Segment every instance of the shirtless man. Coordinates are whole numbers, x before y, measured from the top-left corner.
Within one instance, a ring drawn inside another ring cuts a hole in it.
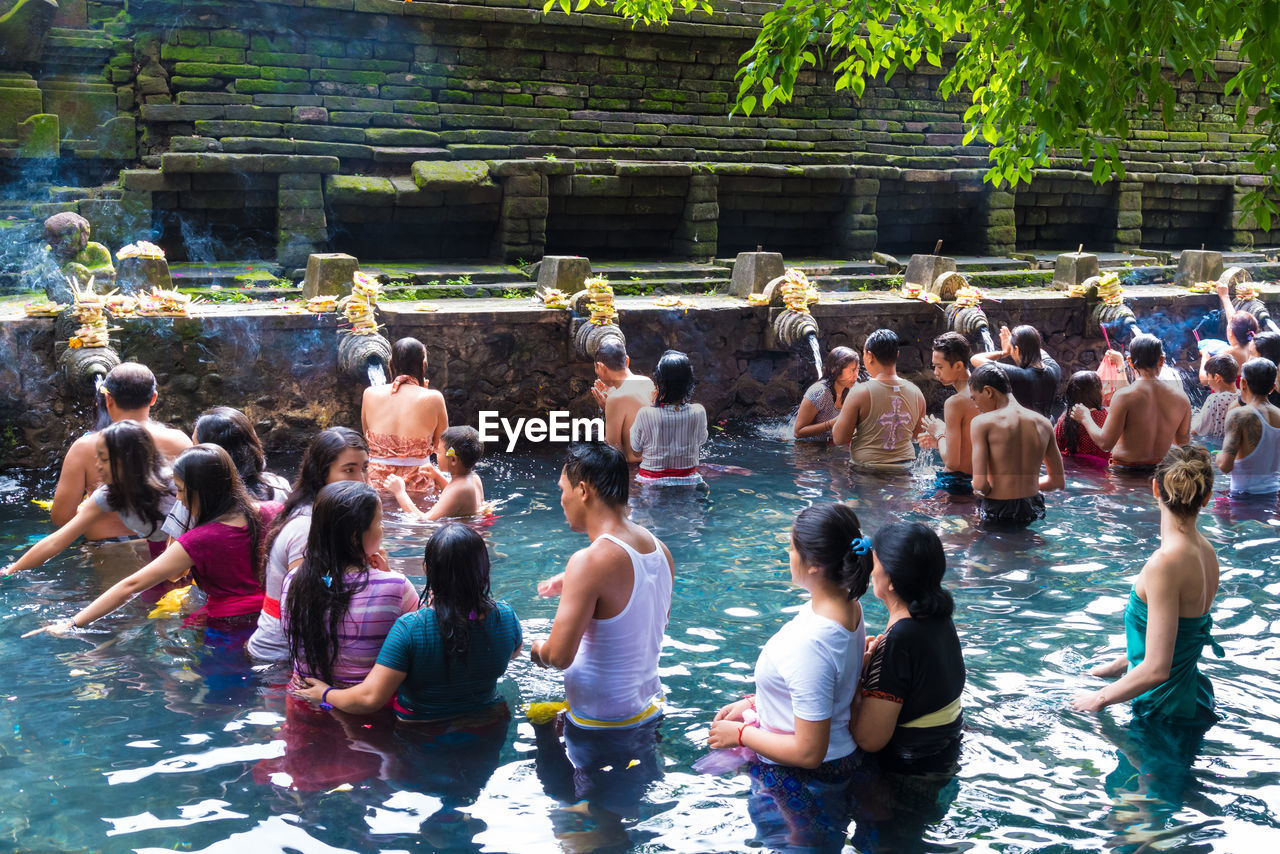
[[[1267,359],[1280,366],[1280,333],[1269,331],[1260,333],[1253,338],[1248,347],[1249,358],[1259,357]],[[1268,396],[1269,402],[1280,407],[1280,380],[1277,387]]]
[[[143,425],[151,435],[159,452],[171,462],[184,450],[192,445],[191,439],[183,432],[150,419],[150,411],[157,398],[155,375],[147,367],[135,362],[124,362],[109,372],[100,389],[106,411],[112,423],[124,420],[133,420]],[[53,524],[60,527],[70,521],[83,499],[101,483],[97,472],[96,433],[88,433],[75,441],[65,456],[50,511]],[[85,535],[87,540],[133,539],[135,535],[121,522],[116,514],[111,513],[88,529]]]
[[[629,437],[632,424],[639,409],[652,404],[656,390],[653,382],[649,377],[633,374],[629,368],[629,358],[623,344],[616,340],[605,340],[597,351],[594,365],[597,379],[592,388],[592,394],[605,413],[606,442],[624,453],[628,461],[638,463],[641,457],[632,450]]]
[[[851,387],[832,431],[832,442],[838,445],[850,443],[850,458],[853,463],[873,468],[902,468],[915,458],[913,441],[919,430],[926,403],[918,387],[895,374],[900,346],[898,337],[892,330],[880,329],[868,336],[864,345],[863,363],[871,379]]]
[[[969,388],[980,414],[972,420],[973,488],[982,495],[979,511],[979,519],[985,526],[1022,528],[1045,516],[1043,493],[1063,488],[1065,484],[1063,464],[1050,422],[1044,416],[1020,405],[1013,395],[1009,376],[994,363],[977,368],[969,379]],[[1046,476],[1039,475],[1042,462],[1047,469]]]
[[[569,723],[588,729],[636,727],[662,714],[662,688],[658,674],[658,659],[670,608],[674,575],[672,555],[648,530],[626,519],[630,473],[622,452],[600,442],[571,446],[559,480],[562,507],[571,530],[586,533],[592,542],[569,559],[565,572],[538,585],[539,595],[561,597],[549,638],[532,644],[531,658],[536,665],[563,670]]]
[[[968,386],[971,348],[965,337],[955,332],[948,332],[934,339],[932,346],[932,364],[935,378],[942,384],[957,391],[944,404],[943,420],[927,415],[922,422],[921,447],[938,449],[943,462],[943,470],[937,474],[936,487],[952,495],[973,495],[972,481],[973,469],[971,434],[971,421],[979,412]]]
[[[1243,367],[1240,394],[1244,404],[1229,411],[1226,419],[1223,449],[1219,453],[1216,460],[1218,468],[1231,476],[1231,493],[1241,495],[1275,495],[1280,489],[1280,409],[1267,400],[1276,383],[1277,369],[1275,364],[1264,358],[1252,358]]]
[[[1082,404],[1072,406],[1070,417],[1081,424],[1098,447],[1112,453],[1111,464],[1113,470],[1150,475],[1173,444],[1186,444],[1190,439],[1191,405],[1181,388],[1157,378],[1165,362],[1160,340],[1151,334],[1138,334],[1129,343],[1129,363],[1138,377],[1133,383],[1115,393],[1104,424],[1099,428]]]

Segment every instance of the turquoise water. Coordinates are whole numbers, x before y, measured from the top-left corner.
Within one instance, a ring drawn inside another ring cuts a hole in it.
[[[1201,521],[1224,566],[1213,617],[1227,658],[1207,660],[1223,720],[1208,732],[1191,762],[1129,730],[1125,708],[1089,717],[1063,711],[1071,696],[1101,684],[1083,674],[1096,651],[1123,643],[1122,611],[1132,577],[1158,541],[1158,514],[1146,485],[1069,467],[1070,489],[1049,499],[1049,518],[1027,533],[983,535],[972,530],[968,506],[949,505],[922,485],[852,475],[836,451],[781,442],[764,427],[713,442],[712,461],[748,467],[753,474],[715,476],[705,493],[671,490],[634,496],[634,517],[664,539],[676,558],[676,596],[661,665],[671,704],[655,748],[640,745],[609,774],[574,774],[545,733],[519,715],[476,732],[432,738],[359,720],[321,722],[286,708],[279,671],[253,672],[232,639],[210,639],[178,618],[147,619],[147,606],[135,602],[79,637],[18,639],[21,633],[74,610],[131,567],[129,552],[73,550],[40,570],[0,583],[0,850],[277,852],[388,851],[734,851],[756,846],[746,776],[700,776],[690,767],[705,751],[706,726],[717,707],[749,691],[758,648],[803,601],[788,581],[786,547],[790,520],[816,500],[849,500],[870,530],[895,519],[920,519],[937,527],[950,554],[948,576],[970,676],[963,701],[967,725],[960,773],[939,795],[941,819],[897,851],[1249,851],[1276,839],[1280,801],[1280,551],[1275,509],[1216,500]],[[555,602],[536,599],[534,584],[559,570],[585,539],[567,530],[558,504],[558,458],[545,453],[486,462],[486,493],[506,500],[487,534],[494,557],[494,588],[522,617],[527,641],[547,634]],[[12,473],[0,479],[0,549],[6,555],[46,531],[42,511],[29,500],[49,493],[50,480]],[[560,699],[560,677],[524,659],[513,665],[501,689],[511,703]],[[416,577],[425,527],[390,523],[388,544],[401,569]],[[869,593],[864,600],[869,630],[883,627],[884,609]]]

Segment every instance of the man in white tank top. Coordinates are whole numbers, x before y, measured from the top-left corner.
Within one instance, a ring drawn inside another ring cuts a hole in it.
[[[537,665],[565,670],[565,689],[570,721],[583,728],[632,728],[661,715],[662,689],[658,674],[658,659],[670,609],[674,571],[670,551],[648,531],[626,519],[630,473],[623,453],[603,443],[588,443],[571,447],[559,480],[562,507],[572,531],[586,532],[592,543],[571,556],[563,573],[538,585],[539,595],[561,597],[549,639],[533,643],[530,656]]]

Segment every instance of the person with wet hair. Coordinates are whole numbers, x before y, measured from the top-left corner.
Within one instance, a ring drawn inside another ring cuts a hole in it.
[[[937,770],[956,761],[963,727],[961,697],[966,677],[964,658],[952,616],[954,606],[951,594],[942,586],[947,557],[937,533],[923,523],[892,523],[876,532],[872,540],[871,589],[889,610],[885,631],[869,643],[852,730],[854,740],[865,753],[875,754],[882,769],[902,771]]]
[[[914,440],[919,431],[926,404],[923,394],[915,385],[897,375],[896,370],[900,347],[899,337],[890,329],[879,329],[870,334],[864,343],[863,362],[870,377],[867,382],[858,383],[850,393],[832,430],[832,442],[838,445],[849,445],[851,463],[873,469],[901,471],[915,458]]]
[[[165,517],[177,498],[171,472],[160,456],[148,430],[134,420],[117,421],[95,435],[98,475],[102,482],[80,506],[71,520],[30,548],[14,563],[0,570],[0,577],[39,566],[66,550],[74,541],[109,514],[116,514],[132,533],[146,540],[153,558],[164,552],[167,536],[161,527]]]
[[[594,368],[597,379],[592,387],[592,395],[603,411],[605,422],[605,439],[607,443],[623,452],[629,461],[636,457],[630,443],[630,431],[636,415],[641,408],[652,404],[656,389],[650,377],[632,373],[625,343],[619,338],[607,338],[600,346],[595,355]]]
[[[519,656],[523,646],[522,628],[514,611],[505,601],[492,599],[490,588],[490,560],[483,538],[464,524],[453,522],[439,528],[426,543],[423,564],[427,584],[419,608],[396,619],[368,675],[360,683],[344,688],[332,687],[326,680],[305,677],[295,693],[322,706],[357,714],[374,712],[393,700],[398,718],[408,721],[438,721],[504,705],[496,687],[511,660]]]
[[[871,571],[871,541],[864,536],[856,513],[847,504],[823,503],[801,510],[792,527],[788,552],[791,582],[810,595],[796,615],[763,646],[755,668],[755,694],[720,708],[711,725],[708,745],[714,749],[748,746],[760,759],[749,767],[754,784],[783,798],[786,792],[797,792],[810,777],[821,779],[847,778],[853,771],[854,742],[848,725],[866,646],[865,627],[859,598],[865,593]]]
[[[369,483],[378,489],[386,489],[387,477],[397,474],[411,493],[426,493],[434,491],[434,485],[425,469],[441,435],[450,426],[444,397],[439,391],[427,388],[427,352],[423,344],[414,337],[398,339],[393,346],[390,367],[393,378],[389,384],[368,387],[362,395],[361,426],[369,448]]]
[[[664,700],[657,666],[672,599],[675,565],[668,549],[651,532],[627,519],[630,474],[622,453],[603,442],[570,445],[559,480],[562,508],[571,530],[586,533],[592,542],[571,556],[564,572],[537,585],[539,596],[561,596],[548,639],[532,643],[530,655],[535,665],[565,670],[566,728],[623,729],[639,727],[661,716]]]
[[[1029,325],[1020,325],[1011,330],[1005,325],[1000,330],[1001,350],[975,354],[970,359],[975,369],[989,363],[998,365],[1009,377],[1013,395],[1019,404],[1048,418],[1055,400],[1057,387],[1062,377],[1062,368],[1044,349],[1040,331]]]
[[[1239,366],[1230,355],[1223,353],[1204,360],[1200,371],[1211,392],[1193,419],[1191,430],[1192,437],[1217,441],[1224,439],[1227,414],[1237,401],[1236,382],[1239,375]]]
[[[121,607],[135,595],[166,580],[176,580],[190,571],[196,585],[207,595],[207,602],[197,614],[206,618],[209,628],[233,631],[252,624],[262,607],[263,595],[259,565],[262,559],[262,535],[280,509],[279,503],[265,502],[255,506],[244,487],[229,454],[217,445],[197,445],[183,452],[174,463],[173,474],[178,500],[185,504],[193,520],[193,527],[168,545],[163,553],[139,570],[120,581],[71,618],[28,633],[24,637],[44,631],[60,633],[83,627]]]
[[[921,448],[937,448],[943,463],[943,470],[936,474],[936,488],[951,495],[966,496],[973,494],[972,479],[973,469],[971,435],[971,422],[979,412],[968,386],[971,346],[960,333],[948,332],[934,339],[932,346],[932,365],[935,378],[944,386],[955,389],[955,393],[945,401],[942,420],[926,415],[922,421]]]
[[[1134,336],[1128,346],[1128,360],[1138,379],[1115,394],[1103,425],[1098,427],[1083,405],[1075,404],[1069,411],[1070,417],[1082,426],[1097,447],[1112,454],[1110,464],[1113,471],[1135,474],[1149,474],[1173,444],[1186,444],[1190,439],[1191,405],[1181,387],[1158,378],[1165,361],[1161,341],[1153,335],[1143,333]]]
[[[1062,458],[1054,438],[1054,430],[1047,418],[1021,405],[1013,395],[1009,377],[997,364],[986,364],[974,371],[969,378],[969,388],[981,413],[972,420],[971,432],[974,460],[974,490],[982,495],[979,505],[979,520],[987,528],[1023,528],[1045,516],[1044,492],[1062,489],[1065,485]],[[1039,475],[1043,464],[1047,474]]]
[[[1225,322],[1228,347],[1224,352],[1236,361],[1238,366],[1242,366],[1250,357],[1250,345],[1260,328],[1256,318],[1250,312],[1236,309],[1231,301],[1229,283],[1218,282],[1215,289],[1222,307],[1222,317]],[[1201,382],[1207,384],[1202,370]]]
[[[1207,643],[1220,658],[1224,651],[1210,636],[1213,621],[1210,614],[1219,584],[1219,565],[1212,545],[1197,529],[1198,514],[1212,497],[1214,474],[1209,452],[1201,446],[1185,445],[1171,449],[1158,465],[1150,486],[1161,512],[1160,547],[1147,559],[1131,590],[1124,616],[1127,653],[1089,671],[1093,676],[1116,680],[1098,691],[1074,697],[1070,705],[1077,711],[1095,712],[1107,706],[1131,700],[1134,719],[1184,724],[1207,724],[1216,720],[1212,685],[1196,666]]]
[[[694,386],[693,369],[687,356],[680,351],[668,350],[660,358],[654,372],[655,397],[652,405],[641,408],[636,414],[628,437],[633,452],[628,462],[639,462],[637,477],[641,484],[665,486],[697,485],[703,481],[697,469],[701,447],[708,438],[706,411],[702,405],[688,402]]]
[[[1275,495],[1280,489],[1280,409],[1268,401],[1268,395],[1276,384],[1277,366],[1269,360],[1259,357],[1248,360],[1243,366],[1240,396],[1244,404],[1230,410],[1226,417],[1223,447],[1217,458],[1217,467],[1231,477],[1231,493],[1238,495]]]
[[[167,465],[192,443],[187,434],[151,419],[150,414],[157,395],[156,378],[149,368],[136,362],[123,362],[108,373],[100,389],[100,401],[111,423],[127,420],[138,422],[149,432],[157,450]],[[65,455],[50,509],[51,522],[60,527],[72,521],[85,497],[103,483],[98,475],[98,432],[90,432],[75,440]],[[112,512],[94,520],[84,534],[86,541],[104,543],[133,539],[137,535]]]
[[[314,502],[325,485],[347,481],[365,483],[367,478],[368,452],[363,437],[356,431],[343,427],[333,427],[320,432],[307,447],[288,498],[265,537],[266,560],[263,571],[264,600],[256,628],[245,647],[251,656],[266,661],[287,661],[291,651],[283,630],[281,603],[283,583],[290,570],[300,566],[306,553]]]
[[[1269,331],[1260,333],[1249,343],[1248,358],[1261,357],[1269,360],[1274,364],[1280,365],[1280,332]],[[1280,406],[1280,388],[1275,388],[1268,395],[1268,400],[1272,405]]]
[[[382,547],[383,527],[381,502],[375,489],[364,483],[343,481],[324,486],[314,504],[306,552],[301,565],[289,573],[283,584],[280,609],[293,663],[293,685],[302,686],[311,678],[341,687],[359,684],[368,676],[394,623],[401,615],[413,612],[418,607],[418,592],[404,575],[390,570]]]
[[[793,425],[793,434],[796,439],[830,441],[832,430],[849,390],[857,383],[860,369],[860,359],[857,352],[848,347],[838,346],[829,351],[824,361],[823,376],[806,390],[795,417]]]
[[[438,456],[442,471],[433,465],[424,468],[441,492],[435,504],[425,513],[412,502],[400,477],[393,475],[387,479],[387,487],[402,510],[422,520],[431,521],[453,517],[470,517],[482,514],[485,504],[483,483],[474,469],[483,454],[484,444],[478,431],[468,426],[449,427],[441,436]]]
[[[1095,424],[1101,426],[1105,423],[1107,411],[1103,402],[1103,384],[1098,372],[1088,370],[1075,372],[1068,381],[1065,391],[1067,410],[1059,418],[1054,427],[1055,440],[1063,457],[1077,457],[1087,462],[1106,466],[1110,458],[1110,453],[1098,447],[1081,425],[1070,417],[1070,409],[1077,404],[1085,406]]]

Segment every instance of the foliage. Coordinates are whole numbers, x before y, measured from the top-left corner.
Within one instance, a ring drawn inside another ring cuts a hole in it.
[[[1119,149],[1135,122],[1159,116],[1167,126],[1176,119],[1177,77],[1219,81],[1218,51],[1223,41],[1234,43],[1242,66],[1224,82],[1237,129],[1258,134],[1248,145],[1251,158],[1270,186],[1251,191],[1243,202],[1266,231],[1277,205],[1269,198],[1280,186],[1280,0],[870,0],[783,0],[763,17],[757,40],[740,58],[736,110],[748,115],[791,100],[800,73],[817,70],[833,75],[835,88],[861,98],[869,82],[926,64],[941,69],[940,95],[965,98],[966,142],[980,139],[991,146],[988,182],[1029,182],[1034,167],[1047,165],[1050,154],[1078,153],[1097,182],[1124,175]],[[713,11],[704,0],[549,0],[544,8],[582,11],[593,5],[607,6],[635,21],[665,25],[676,1],[685,12]]]

